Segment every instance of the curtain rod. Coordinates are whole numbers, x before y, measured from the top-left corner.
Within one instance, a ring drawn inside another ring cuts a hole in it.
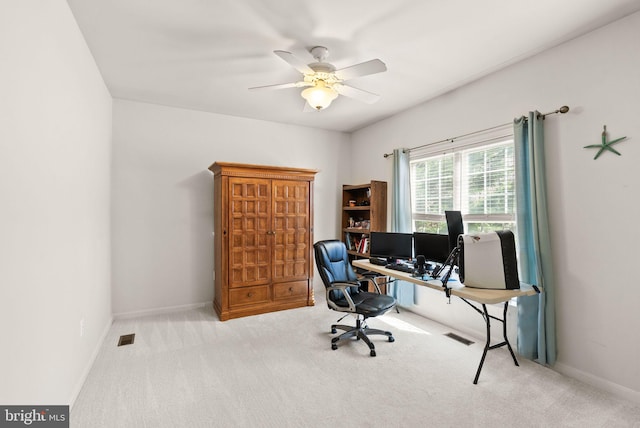
[[[469,136],[489,131],[507,126],[513,123],[512,122],[508,122],[503,124],[480,130],[441,140],[418,146],[404,150],[404,152],[410,151],[432,145],[447,142],[452,142],[458,139]],[[569,106],[563,106],[558,109],[554,111],[538,115],[538,117],[542,117],[544,119],[547,115],[558,114],[556,113],[564,114],[569,111]],[[394,155],[392,153],[385,153],[383,156],[386,158]]]

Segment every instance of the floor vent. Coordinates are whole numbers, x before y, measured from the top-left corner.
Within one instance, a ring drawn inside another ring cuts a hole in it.
[[[134,343],[135,334],[127,334],[129,335],[124,335],[120,336],[118,343],[118,346],[130,345]]]
[[[448,337],[453,339],[468,346],[474,343],[474,342],[458,335],[450,332],[451,333],[446,333],[445,336],[449,336]]]

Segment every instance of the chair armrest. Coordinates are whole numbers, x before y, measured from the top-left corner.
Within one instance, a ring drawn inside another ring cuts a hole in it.
[[[358,283],[337,281],[330,284],[332,285],[326,289],[326,299],[329,306],[333,309],[337,311],[347,312],[356,312],[355,304],[352,299],[350,295],[347,291],[348,288],[353,287],[359,287]],[[341,291],[349,305],[348,309],[337,305],[330,299],[330,292],[337,290]]]
[[[362,279],[367,281],[373,285],[377,293],[378,294],[382,294],[378,284],[373,278],[378,276],[370,276],[365,273]]]
[[[375,272],[371,271],[367,271],[361,274],[363,279],[368,281],[373,284],[375,289],[378,294],[382,294],[378,283],[373,279],[376,278],[385,276]],[[384,283],[388,283],[388,281]]]

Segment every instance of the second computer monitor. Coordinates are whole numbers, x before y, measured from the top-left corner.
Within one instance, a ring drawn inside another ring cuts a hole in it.
[[[415,232],[414,235],[414,251],[415,257],[424,256],[426,261],[441,263],[445,263],[449,254],[449,236],[444,234],[424,233]]]
[[[460,211],[445,211],[445,214],[447,225],[449,241],[449,251],[452,251],[457,245],[458,236],[464,233],[464,229],[462,215]]]
[[[409,233],[377,232],[370,232],[370,257],[376,257],[385,258],[389,260],[403,259],[407,260],[412,258],[412,241],[413,235]]]

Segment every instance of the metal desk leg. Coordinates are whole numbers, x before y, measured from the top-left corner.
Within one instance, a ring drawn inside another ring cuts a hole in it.
[[[514,352],[508,340],[507,335],[507,311],[509,302],[508,301],[504,303],[503,316],[503,337],[506,344],[509,350],[515,365],[519,367],[519,364],[517,360]]]
[[[507,337],[507,315],[508,301],[504,303],[503,318],[501,319],[489,315],[486,304],[482,304],[482,312],[473,305],[468,302],[472,307],[482,314],[486,324],[486,341],[482,357],[475,376],[473,383],[477,385],[487,352],[493,349],[499,348],[506,345],[510,352],[515,365],[519,367],[519,364]],[[495,345],[490,345],[491,339],[490,320],[492,318],[503,323],[503,335],[504,341]]]

